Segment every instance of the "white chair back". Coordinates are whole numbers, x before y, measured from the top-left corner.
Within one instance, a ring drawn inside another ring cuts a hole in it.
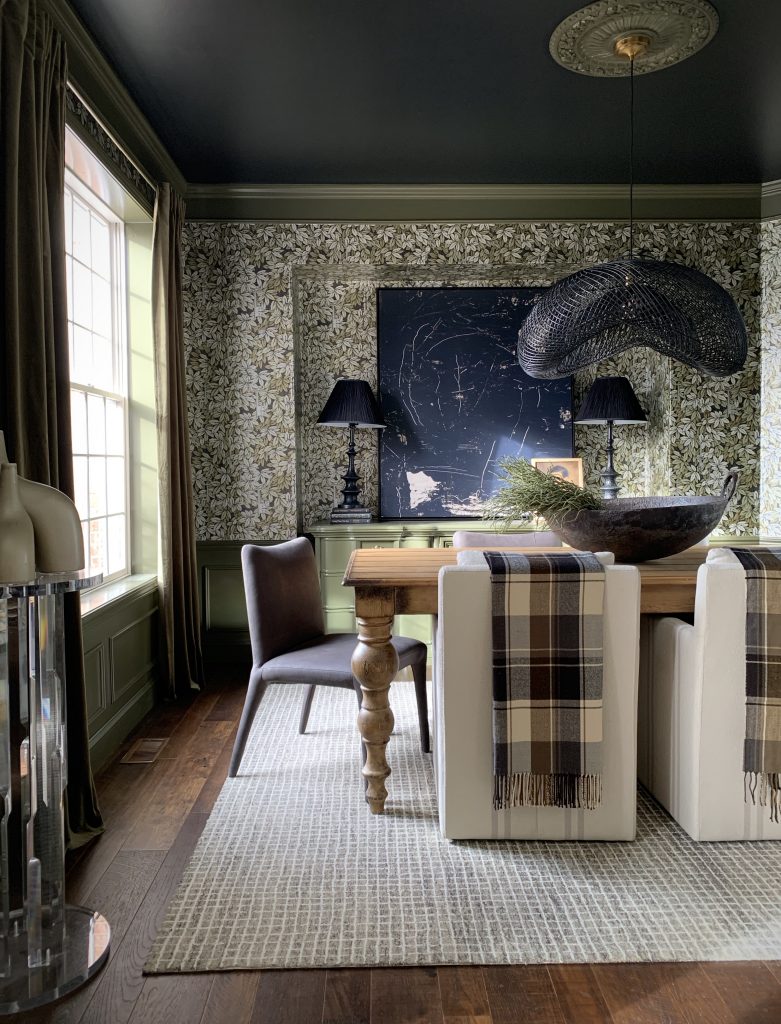
[[[641,781],[694,839],[712,841],[781,838],[781,823],[770,822],[769,808],[744,800],[743,749],[745,733],[745,656],[746,587],[744,571],[737,557],[728,549],[712,549],[698,572],[693,625],[672,617],[648,620],[644,627],[640,693],[638,773]]]
[[[613,555],[600,555],[605,565],[603,723],[603,799],[597,810],[575,810],[547,807],[522,807],[498,812],[493,808],[492,739],[492,661],[491,582],[487,565],[479,552],[462,552],[458,565],[442,567],[439,578],[439,614],[437,623],[434,690],[435,769],[441,834],[451,839],[482,839],[497,838],[557,840],[576,839],[629,840],[635,836],[636,788],[636,724],[640,588],[637,567],[611,564]]]

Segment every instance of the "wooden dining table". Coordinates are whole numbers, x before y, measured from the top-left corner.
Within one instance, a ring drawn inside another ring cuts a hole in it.
[[[413,549],[383,548],[362,548],[352,552],[342,581],[343,586],[354,587],[358,640],[352,660],[352,669],[361,686],[362,704],[358,717],[358,727],[365,744],[366,758],[362,771],[366,782],[366,800],[373,814],[383,814],[387,797],[386,780],[390,774],[386,749],[395,723],[389,700],[390,685],[398,670],[398,659],[391,641],[394,616],[414,614],[436,615],[438,602],[438,575],[441,567],[457,563],[457,548]],[[641,614],[691,614],[694,609],[697,570],[707,556],[708,545],[701,545],[668,558],[638,564],[641,580]],[[513,550],[537,553],[548,551],[562,552],[562,548],[519,548]]]

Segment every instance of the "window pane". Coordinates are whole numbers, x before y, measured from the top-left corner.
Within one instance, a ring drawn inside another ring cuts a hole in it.
[[[90,456],[89,461],[89,517],[106,515],[106,461],[104,457],[98,457]]]
[[[93,215],[91,225],[92,256],[91,263],[93,269],[106,278],[110,278],[111,273],[110,256],[110,237],[108,224]]]
[[[124,514],[108,518],[108,572],[112,574],[126,569],[126,523]]]
[[[106,441],[108,455],[125,455],[125,437],[124,408],[120,403],[110,400],[106,400]]]
[[[106,572],[106,520],[102,518],[95,520],[91,520],[89,524],[89,563],[92,571]]]
[[[82,527],[83,541],[85,556],[85,563],[88,568],[91,568],[90,547],[90,540],[89,521],[82,521]]]
[[[75,454],[87,454],[87,420],[86,397],[81,391],[71,390],[72,447]]]
[[[105,409],[104,400],[100,395],[88,394],[88,428],[89,450],[91,454],[102,454],[106,452],[105,435]]]
[[[88,265],[90,261],[91,246],[90,241],[90,214],[87,208],[75,195],[73,201],[73,255],[79,260]]]
[[[114,360],[111,342],[107,338],[94,333],[92,337],[93,347],[93,359],[91,381],[92,386],[108,391],[116,391],[114,375]]]
[[[73,205],[72,196],[70,190],[66,188],[64,197],[65,201],[65,248],[67,253],[72,253],[72,229]]]
[[[72,317],[73,321],[87,328],[91,328],[92,318],[92,276],[89,270],[77,262],[73,262],[73,296]]]
[[[92,336],[90,331],[80,326],[73,326],[73,360],[71,366],[71,378],[74,382],[86,385],[91,384],[92,366]]]
[[[107,511],[109,515],[125,512],[125,467],[123,458],[108,458],[107,463]]]
[[[87,519],[89,512],[88,461],[86,457],[80,457],[78,456],[74,458],[74,479],[75,501],[81,519]]]
[[[112,324],[111,295],[109,283],[97,275],[93,275],[92,280],[93,291],[92,300],[93,330],[102,335],[107,337],[112,334]]]

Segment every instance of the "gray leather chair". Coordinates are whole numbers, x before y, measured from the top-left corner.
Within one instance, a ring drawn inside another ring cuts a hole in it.
[[[312,547],[305,537],[270,546],[244,545],[241,553],[253,662],[245,701],[229,768],[229,777],[236,777],[253,721],[267,686],[271,683],[308,683],[298,731],[305,733],[316,685],[345,687],[356,691],[359,708],[362,697],[360,687],[351,670],[351,658],[357,642],[356,634],[325,634],[317,565]],[[422,642],[404,637],[392,637],[401,668],[411,666],[415,685],[422,750],[427,753],[430,749],[426,686],[426,646]]]

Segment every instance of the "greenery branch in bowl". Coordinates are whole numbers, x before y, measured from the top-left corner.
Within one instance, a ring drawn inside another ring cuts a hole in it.
[[[487,504],[485,514],[495,520],[503,520],[506,527],[529,512],[544,517],[549,527],[568,545],[580,551],[611,551],[617,562],[639,562],[671,556],[698,544],[715,529],[737,487],[739,474],[735,467],[728,470],[720,495],[678,495],[614,498],[604,502],[593,492],[552,476],[541,473],[522,458],[510,458],[499,464],[505,486]]]
[[[483,517],[502,522],[506,530],[515,522],[530,514],[543,518],[551,525],[568,523],[576,520],[581,512],[599,510],[605,507],[600,496],[586,487],[580,487],[570,481],[538,470],[522,457],[506,457],[499,462],[500,478],[505,485],[486,504]]]

